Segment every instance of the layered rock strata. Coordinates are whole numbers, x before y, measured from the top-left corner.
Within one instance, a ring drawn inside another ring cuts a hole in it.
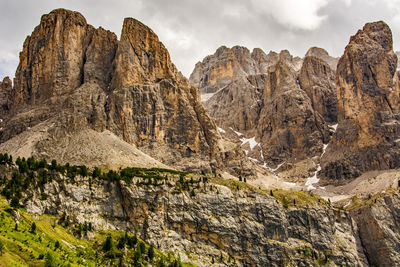
[[[95,229],[112,229],[138,231],[139,236],[161,250],[172,250],[180,254],[184,261],[190,261],[200,266],[210,266],[215,259],[214,265],[233,263],[239,266],[280,266],[286,264],[296,266],[318,266],[322,264],[360,266],[394,266],[400,263],[397,251],[400,233],[397,227],[399,214],[398,206],[400,197],[396,192],[388,194],[369,206],[354,209],[350,211],[336,210],[325,204],[316,202],[307,207],[303,206],[285,208],[273,197],[266,194],[249,191],[237,191],[221,185],[213,184],[201,185],[195,196],[188,193],[172,193],[170,186],[145,186],[127,185],[122,182],[108,182],[100,183],[93,181],[90,186],[87,178],[77,177],[72,185],[67,177],[59,176],[52,182],[47,184],[43,192],[48,196],[46,200],[40,200],[40,190],[31,192],[33,197],[26,203],[27,210],[37,214],[48,213],[61,215],[64,210],[75,223],[93,222]],[[219,261],[222,254],[223,262]]]

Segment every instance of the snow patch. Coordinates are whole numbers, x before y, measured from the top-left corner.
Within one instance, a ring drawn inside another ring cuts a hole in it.
[[[259,145],[259,143],[255,141],[255,137],[249,138],[244,138],[244,137],[240,139],[242,141],[242,145],[247,144],[245,143],[249,143],[251,151],[252,150],[253,150],[255,146]]]
[[[329,128],[334,132],[336,132],[338,125],[339,124],[333,124],[335,125],[330,125]]]
[[[218,131],[221,133],[225,133],[227,132],[223,129],[219,127],[217,127]]]
[[[317,174],[321,169],[321,167],[319,163],[317,169],[315,172],[313,176],[308,178],[305,184],[306,187],[307,185],[307,190],[312,190],[317,189],[312,185],[318,183],[320,179],[317,178]]]
[[[290,187],[295,187],[296,185],[296,183],[286,182],[282,182],[285,184],[289,186]]]
[[[275,168],[274,169],[268,166],[267,166],[265,162],[264,163],[263,167],[267,169],[268,170],[273,173],[279,169],[285,162],[285,161],[281,163]]]

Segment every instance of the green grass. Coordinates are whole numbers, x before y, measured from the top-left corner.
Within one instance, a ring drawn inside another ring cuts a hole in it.
[[[272,190],[274,199],[276,199],[285,206],[287,204],[287,208],[293,207],[317,206],[315,205],[323,206],[329,206],[328,202],[323,199],[319,196],[315,194],[311,194],[307,192],[295,190],[290,190],[276,189]],[[238,191],[238,190],[258,193],[271,195],[271,190],[266,190],[260,189],[249,184],[244,182],[237,181],[237,180],[218,178],[214,178],[210,181],[213,183],[225,186],[229,188],[233,191]]]
[[[285,200],[283,199],[286,199],[289,208],[290,207],[296,207],[313,206],[317,205],[322,206],[329,206],[328,202],[323,199],[319,196],[315,194],[311,194],[307,192],[294,190],[284,190],[281,189],[277,190],[273,190],[273,197],[275,197],[280,203],[284,204]],[[270,194],[270,192],[267,193]]]
[[[126,247],[127,249],[119,250],[116,246],[120,238],[125,236],[125,231],[107,231],[93,232],[94,236],[92,239],[88,240],[79,239],[72,234],[72,227],[65,228],[56,223],[58,217],[47,215],[36,217],[27,213],[22,209],[18,209],[21,215],[18,226],[18,230],[14,230],[15,224],[14,218],[9,211],[13,210],[1,196],[0,201],[0,240],[4,245],[3,252],[0,256],[0,266],[43,266],[45,262],[45,254],[51,253],[56,263],[62,266],[94,266],[117,265],[122,257],[124,264],[132,265],[135,248]],[[153,263],[154,266],[162,258],[167,267],[175,261],[175,256],[171,253],[166,254],[156,249]],[[103,250],[103,243],[110,234],[114,243],[116,258],[110,259]],[[138,262],[145,266],[151,262],[144,252]],[[37,225],[36,233],[31,233],[30,231],[33,221]],[[138,238],[138,242],[135,247],[140,242],[144,243],[147,252],[150,246]],[[187,263],[181,266],[195,266]],[[57,240],[61,246],[56,248]]]

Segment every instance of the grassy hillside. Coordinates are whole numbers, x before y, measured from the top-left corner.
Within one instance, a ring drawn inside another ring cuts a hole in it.
[[[22,209],[14,209],[10,207],[3,197],[0,197],[0,266],[92,266],[121,265],[144,266],[148,265],[159,266],[191,266],[191,264],[183,264],[171,253],[163,253],[146,244],[133,234],[120,231],[99,231],[101,232],[90,231],[84,227],[82,237],[91,236],[90,240],[75,237],[76,231],[80,226],[70,224],[67,228],[57,223],[61,219],[50,215],[45,215],[38,217],[28,214]],[[16,224],[14,215],[16,210],[20,214],[19,223]],[[33,223],[37,227],[32,227]]]

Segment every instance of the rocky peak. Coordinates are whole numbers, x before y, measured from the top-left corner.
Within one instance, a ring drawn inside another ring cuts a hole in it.
[[[358,31],[356,35],[352,36],[350,40],[350,44],[352,43],[365,44],[368,39],[375,42],[381,46],[385,51],[389,52],[393,50],[392,32],[386,23],[382,21],[377,21],[379,22],[367,23],[363,28],[363,29]]]
[[[89,42],[88,35],[93,29],[87,25],[85,18],[80,13],[62,9],[56,9],[50,13],[42,16],[41,22],[24,42],[23,50],[20,54],[20,63],[16,71],[15,84],[15,93],[13,101],[15,105],[26,104],[35,104],[50,98],[51,96],[62,95],[63,93],[70,92],[81,85],[82,81],[82,70],[84,62],[85,51]]]
[[[128,85],[137,84],[154,83],[166,78],[170,78],[175,79],[177,75],[177,70],[170,60],[170,56],[167,50],[159,40],[157,35],[147,26],[135,19],[131,18],[125,18],[121,34],[121,38],[114,63],[115,69],[113,84],[113,88],[122,87]]]
[[[398,59],[392,49],[392,35],[389,27],[383,21],[366,24],[363,29],[358,31],[356,35],[352,36],[349,43],[346,47],[344,54],[339,61],[336,74],[336,83],[338,103],[338,113],[339,125],[338,130],[327,152],[323,170],[324,174],[330,178],[352,178],[367,170],[397,168],[400,162],[398,160],[399,151],[396,144],[400,130],[399,111],[399,91],[398,78],[395,74]]]
[[[305,56],[306,57],[315,57],[320,59],[324,61],[329,64],[330,68],[335,71],[338,60],[338,58],[331,57],[325,49],[317,47],[311,47],[307,52]]]
[[[132,18],[124,19],[120,42],[115,34],[101,28],[96,29],[87,23],[83,16],[76,12],[60,9],[43,16],[41,22],[26,40],[20,56],[21,60],[17,70],[10,118],[0,135],[2,150],[17,156],[23,151],[25,157],[32,155],[42,157],[54,158],[61,162],[82,160],[81,165],[100,160],[110,167],[116,167],[113,162],[133,163],[129,155],[121,155],[121,160],[109,159],[114,152],[104,153],[110,146],[114,149],[124,143],[122,151],[133,151],[138,148],[154,158],[177,168],[215,170],[223,167],[231,161],[241,162],[243,153],[237,146],[221,139],[214,122],[201,104],[198,92],[176,69],[170,59],[169,53],[157,36],[149,27]],[[16,140],[33,138],[28,148],[15,148]],[[96,139],[97,148],[87,145]],[[83,142],[85,149],[79,149]]]
[[[312,102],[313,109],[323,116],[324,120],[329,123],[337,123],[337,102],[335,82],[335,72],[331,69],[329,64],[324,60],[321,57],[325,58],[330,56],[322,49],[310,49],[304,59],[299,75],[298,80],[301,87],[308,95]]]

